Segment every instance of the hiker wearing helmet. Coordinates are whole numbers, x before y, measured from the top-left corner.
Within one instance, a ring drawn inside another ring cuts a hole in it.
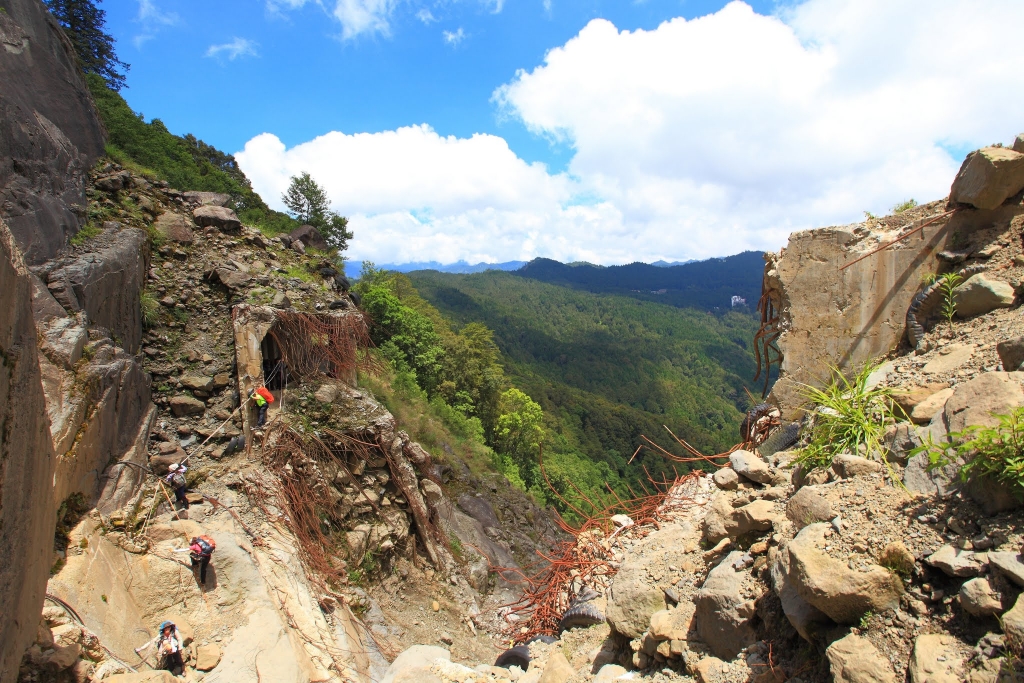
[[[183,506],[186,510],[190,507],[185,494],[187,489],[187,481],[185,475],[187,469],[184,465],[172,464],[169,468],[169,472],[165,479],[166,483],[172,488],[177,502]]]
[[[206,572],[216,546],[214,540],[208,536],[203,535],[191,539],[189,548],[192,567],[194,573],[197,566],[199,567],[199,576],[200,584],[205,586],[206,580]]]
[[[162,660],[161,669],[169,671],[177,676],[183,672],[184,666],[182,655],[183,640],[174,623],[169,621],[164,621],[159,626],[160,633],[157,640],[157,651]]]

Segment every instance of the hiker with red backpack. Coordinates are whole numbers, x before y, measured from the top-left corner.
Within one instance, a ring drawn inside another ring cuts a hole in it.
[[[274,398],[271,392],[266,387],[261,386],[254,391],[251,397],[255,403],[258,411],[256,425],[257,429],[265,424],[267,412],[269,404],[274,402]]]
[[[206,580],[206,571],[216,547],[216,543],[210,536],[204,535],[191,538],[189,549],[193,573],[198,565],[200,572],[199,578],[201,585],[205,586]]]
[[[176,501],[182,505],[185,510],[189,510],[189,504],[186,496],[187,488],[187,481],[185,475],[187,469],[184,465],[174,464],[170,464],[169,471],[165,478],[165,482],[173,489]]]

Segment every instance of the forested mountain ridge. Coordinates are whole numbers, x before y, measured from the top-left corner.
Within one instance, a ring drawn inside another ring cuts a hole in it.
[[[419,293],[457,326],[480,322],[494,331],[494,339],[507,363],[506,371],[511,380],[542,405],[548,429],[545,452],[606,464],[614,479],[637,481],[639,463],[626,464],[644,434],[667,445],[672,441],[663,424],[704,451],[721,451],[735,443],[737,426],[750,401],[745,390],[754,375],[754,361],[749,347],[756,325],[752,315],[732,312],[717,316],[616,295],[595,294],[495,271],[470,275],[455,275],[423,270],[407,275]],[[658,471],[671,470],[670,464],[653,458],[649,468]]]
[[[748,251],[726,257],[666,266],[636,262],[620,266],[600,266],[588,263],[564,264],[550,259],[536,258],[513,273],[520,277],[571,287],[597,293],[614,293],[679,307],[697,308],[704,310],[720,310],[730,308],[732,296],[738,296],[746,300],[748,308],[754,308],[761,291],[761,282],[764,264],[761,252]]]

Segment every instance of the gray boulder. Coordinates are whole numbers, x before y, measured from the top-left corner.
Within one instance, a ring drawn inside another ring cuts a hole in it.
[[[957,315],[962,318],[982,315],[998,308],[1007,308],[1013,305],[1015,294],[1014,288],[1008,282],[989,277],[984,273],[977,273],[955,288],[954,292]]]
[[[947,544],[925,559],[926,563],[939,569],[949,576],[958,577],[970,577],[977,576],[983,572],[988,561],[984,555],[980,556],[972,551],[958,549]]]
[[[462,493],[457,500],[458,507],[471,517],[479,522],[485,529],[489,527],[500,528],[500,523],[490,503],[484,498],[466,493]]]
[[[1016,337],[1016,338],[1005,340],[996,344],[997,352],[1001,361],[1004,371],[1009,372],[1020,370],[1023,363],[1024,365],[1024,337]]]
[[[188,201],[194,204],[224,207],[230,202],[230,195],[223,193],[196,191],[188,191],[183,193],[183,198]]]
[[[980,209],[996,209],[1007,199],[1024,189],[1024,154],[1002,147],[985,147],[969,154],[963,163],[951,187],[950,200],[955,202],[969,204]]]
[[[738,450],[730,454],[730,461],[732,468],[738,475],[756,483],[765,484],[770,484],[772,479],[769,467],[762,459],[752,452],[744,450]]]
[[[757,640],[757,635],[751,621],[756,611],[754,599],[744,597],[744,579],[749,575],[744,571],[736,571],[734,567],[744,555],[744,551],[734,551],[711,571],[695,598],[695,611],[696,629],[701,641],[705,643],[717,657],[730,661],[743,649]]]
[[[298,240],[307,248],[313,248],[322,251],[328,251],[330,246],[320,232],[313,225],[304,225],[292,231],[289,235],[293,243]]]
[[[215,227],[224,232],[235,232],[239,231],[241,227],[241,223],[234,211],[225,207],[220,206],[204,205],[193,210],[193,216],[197,225],[204,227]]]

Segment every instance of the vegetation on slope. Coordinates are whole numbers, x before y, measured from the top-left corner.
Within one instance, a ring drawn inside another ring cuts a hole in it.
[[[704,452],[718,452],[735,444],[737,426],[750,402],[745,390],[755,368],[749,345],[756,326],[752,316],[734,313],[717,316],[616,296],[591,294],[494,271],[466,276],[423,271],[410,274],[407,280],[455,327],[481,323],[492,329],[511,382],[544,408],[544,465],[557,491],[576,500],[571,481],[592,497],[600,498],[610,484],[620,495],[638,491],[646,477],[642,464],[656,477],[673,474],[671,464],[647,454],[628,462],[644,434],[669,447],[672,441],[663,424]],[[538,484],[534,494],[561,503]]]
[[[155,179],[165,180],[175,189],[219,192],[231,195],[240,219],[246,224],[256,226],[270,235],[292,231],[301,224],[286,214],[272,210],[254,190],[232,155],[226,154],[191,135],[182,137],[171,134],[160,119],[152,119],[148,124],[141,114],[134,112],[120,94],[109,88],[98,74],[87,74],[87,80],[99,113],[109,135],[107,153],[114,160]]]

